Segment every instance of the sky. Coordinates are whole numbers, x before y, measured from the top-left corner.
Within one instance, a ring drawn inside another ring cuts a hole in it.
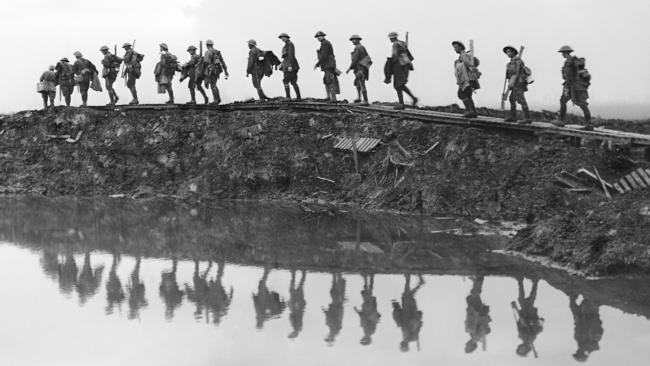
[[[594,115],[623,118],[650,118],[650,90],[646,85],[650,80],[650,45],[646,39],[650,31],[650,2],[642,0],[489,0],[440,1],[408,0],[330,0],[326,2],[305,0],[262,1],[158,0],[114,0],[107,2],[84,0],[3,0],[0,4],[0,43],[4,50],[0,62],[5,87],[0,89],[0,113],[39,108],[43,102],[34,88],[42,72],[63,57],[73,60],[72,52],[80,51],[97,66],[101,61],[100,45],[118,46],[118,55],[122,55],[121,43],[136,41],[135,50],[144,54],[143,75],[137,84],[141,103],[163,103],[167,96],[157,94],[153,71],[159,56],[159,43],[165,42],[182,63],[188,60],[187,47],[211,38],[223,54],[231,75],[229,80],[219,80],[223,102],[254,98],[256,94],[250,78],[245,77],[248,39],[256,39],[260,48],[279,54],[283,44],[276,36],[283,31],[291,34],[301,66],[299,81],[304,96],[325,98],[321,72],[312,70],[319,44],[313,36],[318,29],[324,31],[333,45],[339,69],[345,71],[349,65],[352,46],[348,38],[353,33],[359,34],[374,61],[368,85],[370,99],[389,102],[397,99],[392,86],[383,84],[383,64],[392,49],[386,34],[396,30],[403,37],[408,30],[410,47],[415,59],[409,86],[425,106],[458,103],[452,65],[456,56],[451,47],[452,40],[474,41],[476,56],[481,59],[482,87],[475,96],[477,106],[499,107],[507,59],[501,49],[506,45],[525,46],[523,59],[532,70],[535,81],[527,95],[531,109],[558,111],[562,83],[560,72],[563,60],[557,50],[565,44],[574,48],[576,55],[586,58],[592,80],[590,104]],[[267,96],[283,96],[282,74],[277,72],[262,82]],[[341,77],[341,99],[353,100],[356,96],[352,73]],[[190,100],[186,82],[179,84],[176,75],[174,86],[177,103]],[[108,103],[108,94],[90,91],[89,104]],[[131,98],[121,78],[116,89],[121,101],[128,102]],[[72,105],[80,105],[80,95],[75,92]],[[578,108],[571,106],[570,111],[579,112]]]

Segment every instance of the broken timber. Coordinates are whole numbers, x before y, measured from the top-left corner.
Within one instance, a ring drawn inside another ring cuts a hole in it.
[[[334,148],[336,149],[353,151],[356,144],[356,151],[364,153],[369,152],[379,145],[381,142],[381,140],[374,138],[365,138],[344,138],[337,143]]]

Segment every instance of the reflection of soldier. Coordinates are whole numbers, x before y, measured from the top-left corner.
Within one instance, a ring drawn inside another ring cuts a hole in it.
[[[361,293],[363,300],[360,311],[355,306],[355,310],[360,318],[360,324],[364,331],[364,335],[360,342],[363,345],[369,345],[372,341],[372,336],[375,332],[381,316],[378,312],[377,307],[377,298],[373,295],[374,281],[374,275],[369,275],[371,276],[363,275],[364,283],[364,287]]]
[[[216,279],[211,279],[208,284],[207,299],[206,304],[212,315],[214,324],[219,324],[222,317],[226,315],[233,298],[234,292],[233,287],[230,288],[229,292],[227,292],[222,284],[222,279],[224,274],[225,260],[221,260],[218,264],[218,270]]]
[[[289,334],[289,338],[296,338],[302,330],[303,324],[303,320],[306,304],[304,293],[304,286],[306,278],[306,274],[304,270],[301,273],[301,278],[297,288],[295,283],[296,271],[292,269],[291,274],[291,279],[289,291],[290,293],[290,298],[288,304],[290,312],[289,318],[293,331]]]
[[[345,301],[345,295],[346,281],[340,273],[332,273],[332,280],[330,292],[332,301],[327,309],[323,308],[323,310],[326,316],[326,323],[329,328],[329,334],[325,340],[330,344],[334,343],[335,338],[341,330],[342,326],[344,311],[343,305]]]
[[[79,296],[79,300],[81,305],[85,304],[87,300],[95,294],[100,287],[104,266],[100,266],[94,269],[92,269],[90,258],[90,253],[86,251],[84,258],[84,263],[76,285],[76,288]]]
[[[40,263],[44,273],[53,280],[57,280],[59,270],[58,253],[54,250],[48,247],[43,250],[42,255],[40,259]]]
[[[200,319],[202,316],[206,302],[208,290],[207,276],[212,266],[212,262],[210,261],[207,268],[203,273],[199,273],[199,261],[195,259],[194,261],[193,288],[186,284],[185,285],[185,291],[187,295],[188,301],[195,303],[196,309],[194,313],[196,319]]]
[[[473,286],[469,294],[466,298],[467,304],[465,326],[466,331],[470,336],[470,338],[465,345],[465,352],[470,353],[476,350],[479,340],[482,344],[484,350],[486,346],[486,335],[491,332],[489,325],[491,318],[489,315],[489,307],[482,302],[481,296],[483,281],[484,279],[482,275],[477,278],[472,278]]]
[[[570,297],[570,308],[574,318],[574,337],[578,345],[578,349],[573,356],[576,360],[582,362],[586,361],[592,352],[599,349],[599,342],[602,337],[604,331],[602,325],[599,313],[599,306],[590,300],[584,297],[580,305],[577,304],[577,296],[574,295]]]
[[[263,275],[258,284],[258,293],[253,295],[254,306],[256,313],[256,326],[258,329],[262,329],[265,321],[281,314],[286,307],[286,303],[277,292],[271,291],[267,288],[266,283],[271,270],[269,266],[265,266]]]
[[[63,264],[59,264],[57,272],[58,272],[59,287],[61,292],[65,294],[70,294],[74,288],[77,278],[78,268],[74,257],[72,251],[68,250],[65,257]]]
[[[122,302],[125,298],[125,294],[120,280],[116,272],[120,259],[119,254],[113,254],[113,259],[108,279],[106,285],[107,301],[107,305],[105,310],[107,314],[112,314],[114,307],[117,303],[118,307],[120,307]]]
[[[422,318],[423,313],[419,310],[414,296],[424,283],[424,281],[421,275],[418,276],[419,279],[418,284],[415,288],[411,289],[410,284],[410,274],[405,274],[405,280],[404,291],[401,298],[402,302],[401,306],[396,300],[392,300],[393,312],[393,318],[400,329],[401,327],[403,339],[400,343],[400,350],[406,353],[409,349],[409,342],[416,341],[419,350],[419,333],[423,323]]]
[[[139,274],[141,262],[141,258],[139,255],[136,259],[136,263],[132,273],[130,277],[130,282],[127,286],[128,296],[129,313],[128,318],[131,319],[139,318],[139,313],[140,309],[145,307],[148,305],[147,301],[145,297],[145,285],[140,280]]]
[[[171,272],[163,272],[161,275],[161,283],[159,289],[159,293],[164,302],[166,307],[165,314],[166,318],[169,320],[173,319],[175,309],[181,305],[183,296],[183,291],[179,287],[176,278],[177,267],[178,261],[174,257]]]
[[[523,279],[517,277],[518,287],[518,301],[521,308],[517,308],[515,301],[511,303],[515,316],[519,338],[523,341],[517,348],[516,352],[519,356],[526,357],[532,349],[535,358],[537,358],[537,352],[534,345],[534,342],[537,336],[543,329],[544,319],[539,317],[538,310],[534,305],[538,284],[538,279],[532,279],[532,288],[528,298],[525,297]]]

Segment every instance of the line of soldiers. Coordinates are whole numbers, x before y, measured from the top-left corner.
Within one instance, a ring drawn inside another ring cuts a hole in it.
[[[227,80],[229,76],[226,64],[220,51],[214,48],[213,40],[206,40],[207,51],[202,55],[196,53],[197,49],[193,44],[186,49],[191,59],[181,65],[165,43],[160,43],[160,62],[156,65],[155,74],[159,93],[167,93],[169,97],[168,104],[174,104],[172,81],[175,72],[181,72],[181,82],[187,78],[191,101],[187,104],[196,104],[196,89],[200,92],[206,104],[210,102],[202,83],[213,92],[213,105],[221,102],[217,81],[223,72]],[[252,76],[252,82],[261,101],[269,99],[264,92],[261,85],[264,76],[271,76],[273,69],[282,71],[286,98],[291,99],[290,87],[293,87],[298,102],[302,99],[297,81],[300,68],[295,53],[295,46],[286,32],[278,36],[284,43],[281,53],[281,60],[270,51],[262,51],[253,39],[248,41],[249,52],[246,77]],[[42,74],[41,81],[48,84],[42,91],[45,109],[49,98],[50,106],[54,104],[55,87],[58,83],[69,107],[73,86],[78,84],[83,102],[82,106],[86,106],[88,86],[98,72],[95,66],[78,52],[75,52],[76,61],[71,67],[67,58],[62,58],[55,67]],[[590,113],[587,100],[591,77],[585,66],[585,59],[572,56],[573,48],[564,45],[559,51],[566,60],[562,68],[562,76],[564,80],[559,119],[553,122],[563,127],[568,102],[572,101],[582,109],[588,129],[592,128]],[[125,54],[122,58],[110,53],[108,46],[102,46],[102,74],[110,100],[109,105],[115,105],[119,98],[113,87],[122,66],[121,74],[133,97],[129,104],[139,104],[135,82],[141,75],[141,62],[144,56],[134,51],[131,43],[124,43]],[[510,60],[506,65],[505,86],[502,101],[509,100],[510,110],[505,117],[506,122],[517,122],[516,104],[520,104],[524,115],[523,124],[532,122],[525,95],[531,82],[531,71],[524,63],[518,50],[512,46],[506,46],[502,49]],[[413,57],[406,42],[399,39],[397,32],[391,32],[387,35],[392,45],[392,51],[384,66],[385,84],[392,83],[399,99],[395,109],[405,109],[403,93],[411,98],[413,107],[417,105],[418,100],[407,86],[410,71],[414,70]],[[472,96],[480,87],[479,59],[474,56],[472,41],[468,53],[462,41],[453,41],[452,46],[458,57],[454,63],[454,71],[458,87],[457,95],[465,107],[464,118],[477,118],[477,112]],[[338,69],[332,43],[327,40],[325,32],[319,31],[314,36],[320,43],[314,68],[322,70],[327,99],[335,104],[340,93],[339,77],[342,72]],[[351,54],[351,63],[346,72],[354,71],[354,83],[357,93],[354,103],[369,104],[366,82],[369,78],[369,70],[373,62],[367,50],[361,43],[362,37],[355,34],[349,38],[354,48]]]

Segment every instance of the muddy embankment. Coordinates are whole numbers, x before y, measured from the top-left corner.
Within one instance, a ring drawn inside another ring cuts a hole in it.
[[[61,108],[44,112],[25,112],[2,117],[0,121],[0,192],[4,194],[99,196],[122,194],[139,198],[162,195],[197,201],[221,198],[269,199],[353,204],[364,208],[393,210],[410,213],[456,215],[492,220],[524,220],[531,224],[512,241],[510,248],[530,254],[541,255],[591,274],[606,274],[650,271],[650,251],[646,241],[650,236],[650,190],[640,190],[609,200],[599,193],[577,194],[556,186],[554,176],[564,170],[572,172],[585,167],[596,167],[604,179],[616,180],[633,169],[650,165],[626,149],[605,150],[600,145],[576,147],[561,139],[547,139],[541,142],[532,136],[449,126],[437,126],[406,119],[395,119],[372,114],[278,111],[259,112],[177,111],[98,111]],[[335,138],[355,135],[380,138],[383,143],[371,153],[359,155],[356,165],[352,152],[334,150]],[[69,134],[71,139],[56,138]]]

